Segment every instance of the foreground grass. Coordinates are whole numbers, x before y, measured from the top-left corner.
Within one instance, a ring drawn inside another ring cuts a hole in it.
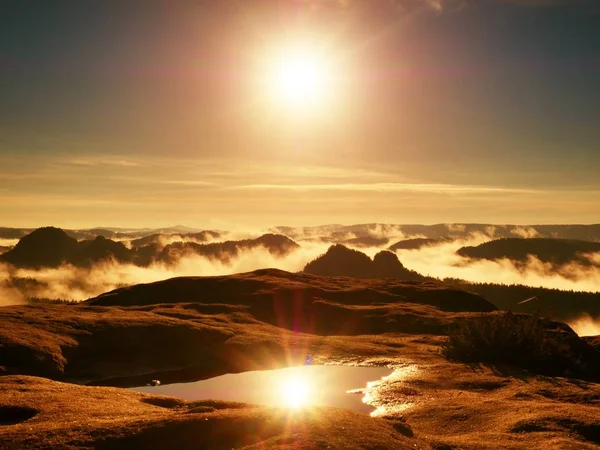
[[[209,400],[190,403],[178,399],[142,394],[122,389],[99,387],[86,387],[34,377],[16,376],[0,377],[0,448],[8,450],[72,449],[91,448],[100,450],[133,449],[205,449],[226,450],[237,448],[281,449],[290,448],[373,449],[430,449],[422,439],[406,435],[407,426],[394,420],[380,419],[338,408],[310,408],[298,410],[265,407]]]

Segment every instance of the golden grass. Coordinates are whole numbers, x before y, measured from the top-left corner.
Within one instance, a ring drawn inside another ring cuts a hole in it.
[[[268,448],[303,448],[378,449],[391,448],[404,449],[429,448],[421,439],[407,437],[397,431],[392,421],[372,418],[350,411],[332,408],[314,408],[299,411],[211,401],[188,403],[182,401],[160,402],[161,398],[116,388],[85,387],[33,377],[12,376],[0,378],[0,411],[12,407],[29,408],[37,412],[35,416],[14,425],[0,425],[0,441],[2,449],[52,449],[75,448],[120,449],[195,449],[200,448],[223,449],[251,447]]]
[[[0,377],[0,449],[74,448],[124,449],[135,448],[360,448],[503,449],[542,448],[591,449],[600,446],[600,384],[570,378],[541,376],[518,367],[504,355],[527,348],[527,331],[543,337],[565,336],[568,348],[586,348],[588,363],[598,357],[598,352],[560,324],[523,317],[517,346],[503,341],[515,331],[512,320],[497,312],[480,313],[493,308],[484,299],[432,283],[417,284],[388,280],[355,280],[347,278],[327,278],[269,270],[224,277],[182,279],[116,291],[88,304],[17,306],[0,308],[0,372],[41,375],[80,383],[118,377],[120,385],[144,384],[161,371],[160,379],[167,382],[212,376],[227,372],[278,367],[301,361],[309,353],[317,363],[369,364],[408,367],[367,390],[383,420],[332,408],[316,408],[291,416],[287,410],[212,401],[190,403],[113,388],[81,386],[19,375]],[[440,351],[450,325],[469,319],[477,325],[466,334],[458,335],[458,344],[473,344],[496,356],[482,359],[479,352],[471,361],[491,361],[493,365],[465,365],[446,360]],[[478,322],[495,324],[490,330]],[[517,357],[532,357],[531,351]]]

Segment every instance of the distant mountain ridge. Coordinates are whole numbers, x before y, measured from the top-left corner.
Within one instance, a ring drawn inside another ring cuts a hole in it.
[[[240,251],[263,247],[272,254],[283,256],[299,247],[295,242],[285,236],[268,234],[252,239],[219,242],[208,244],[198,244],[194,242],[177,242],[163,246],[154,243],[129,248],[121,242],[111,240],[100,235],[93,239],[80,241],[68,235],[64,230],[53,227],[45,227],[33,231],[19,240],[15,247],[0,256],[0,261],[6,262],[16,267],[41,268],[57,267],[63,264],[69,264],[80,267],[86,267],[101,261],[111,261],[146,266],[154,262],[174,264],[183,256],[198,255],[226,261],[238,255]],[[206,236],[214,236],[210,231]],[[195,237],[203,237],[199,234]]]
[[[464,238],[477,233],[486,235],[493,239],[521,237],[522,238],[544,238],[569,239],[600,242],[600,224],[515,225],[511,224],[445,223],[430,225],[410,224],[367,223],[353,225],[331,224],[305,227],[277,226],[271,228],[269,232],[287,236],[294,240],[301,239],[311,239],[326,242],[360,246],[365,242],[381,242],[385,239],[406,239],[423,238],[427,239]],[[92,239],[99,235],[113,239],[134,239],[156,234],[173,235],[177,234],[184,235],[202,232],[202,229],[179,225],[171,227],[159,228],[137,228],[97,227],[86,229],[63,229],[68,235],[77,239]],[[32,227],[0,227],[0,239],[18,239],[33,231]],[[348,242],[356,238],[357,242]]]
[[[131,240],[130,244],[132,248],[142,247],[143,246],[153,244],[160,244],[165,240],[177,240],[182,241],[191,240],[201,242],[205,242],[221,238],[223,236],[220,232],[208,230],[203,230],[205,231],[190,233],[169,234],[161,233],[155,233],[139,238]]]
[[[509,238],[543,238],[570,239],[600,242],[600,224],[580,225],[576,224],[538,225],[490,224],[464,223],[443,223],[431,225],[413,224],[394,224],[368,223],[366,224],[344,225],[332,224],[307,227],[296,227],[282,226],[273,228],[272,232],[286,235],[293,239],[325,237],[332,243],[344,243],[345,240],[364,237],[404,239],[413,238],[440,239],[448,238],[453,239],[470,237],[474,234],[482,234],[488,236],[492,239]]]
[[[285,236],[272,234],[266,234],[254,239],[248,239],[233,241],[228,241],[204,244],[198,244],[194,242],[175,242],[164,247],[158,258],[161,262],[174,263],[180,258],[190,254],[195,254],[205,256],[212,259],[217,259],[227,263],[230,259],[238,256],[240,251],[249,250],[254,248],[263,247],[276,256],[284,256],[290,252],[300,247],[297,243]]]

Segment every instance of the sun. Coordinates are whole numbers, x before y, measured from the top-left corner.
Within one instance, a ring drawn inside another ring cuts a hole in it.
[[[286,407],[293,408],[299,408],[307,405],[310,401],[310,397],[311,393],[309,384],[306,379],[298,376],[294,376],[283,380],[281,387],[281,395],[282,402]]]
[[[312,108],[324,106],[331,89],[331,66],[324,54],[316,48],[308,46],[296,45],[281,50],[273,57],[268,78],[268,83],[275,101],[289,108]]]

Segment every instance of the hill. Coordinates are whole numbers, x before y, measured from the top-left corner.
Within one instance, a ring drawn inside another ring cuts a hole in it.
[[[582,254],[600,252],[600,243],[574,240],[537,238],[529,239],[510,238],[491,241],[474,247],[463,247],[456,252],[462,256],[475,259],[497,260],[505,258],[522,263],[526,262],[529,256],[533,256],[543,262],[558,265],[562,265],[574,262],[585,265],[593,264]]]
[[[435,283],[413,283],[392,279],[359,280],[350,278],[331,278],[266,269],[242,274],[214,277],[183,277],[118,289],[76,305],[43,305],[0,308],[0,320],[3,324],[0,334],[0,365],[8,372],[43,376],[60,379],[94,380],[193,367],[233,367],[253,363],[243,354],[268,349],[273,358],[284,355],[286,342],[292,338],[309,343],[318,336],[357,336],[393,332],[443,335],[451,322],[462,315],[496,311],[495,306],[479,296]]]
[[[21,238],[14,248],[0,256],[0,259],[13,265],[19,267],[31,267],[35,268],[44,267],[56,267],[71,260],[78,248],[78,244],[77,240],[68,236],[63,230],[52,227],[45,227],[36,230]]]
[[[304,272],[324,276],[343,276],[359,278],[398,278],[406,280],[421,281],[427,279],[416,272],[406,269],[400,262],[395,254],[385,251],[378,253],[372,260],[365,254],[357,250],[350,249],[342,245],[338,244],[330,247],[326,252],[307,264],[303,270]]]
[[[254,445],[263,448],[404,448],[435,449],[526,448],[551,447],[591,449],[600,443],[600,384],[600,352],[579,338],[564,324],[535,318],[536,331],[541,339],[560,345],[560,358],[546,354],[556,376],[541,376],[518,367],[486,363],[467,365],[446,360],[440,351],[450,332],[462,323],[483,324],[501,320],[510,325],[515,320],[531,323],[529,316],[504,315],[482,297],[433,282],[418,283],[392,279],[368,279],[324,277],[269,269],[223,277],[188,277],[119,289],[77,305],[12,306],[0,308],[0,396],[0,441],[14,448],[53,448],[86,447],[103,449],[134,448],[246,448]],[[233,372],[279,367],[303,362],[308,354],[316,364],[389,365],[394,374],[364,388],[365,398],[376,407],[376,418],[330,407],[291,410],[205,400],[196,402],[139,393],[109,387],[81,386],[72,383],[119,386],[140,386],[155,378],[167,383],[194,380]]]

